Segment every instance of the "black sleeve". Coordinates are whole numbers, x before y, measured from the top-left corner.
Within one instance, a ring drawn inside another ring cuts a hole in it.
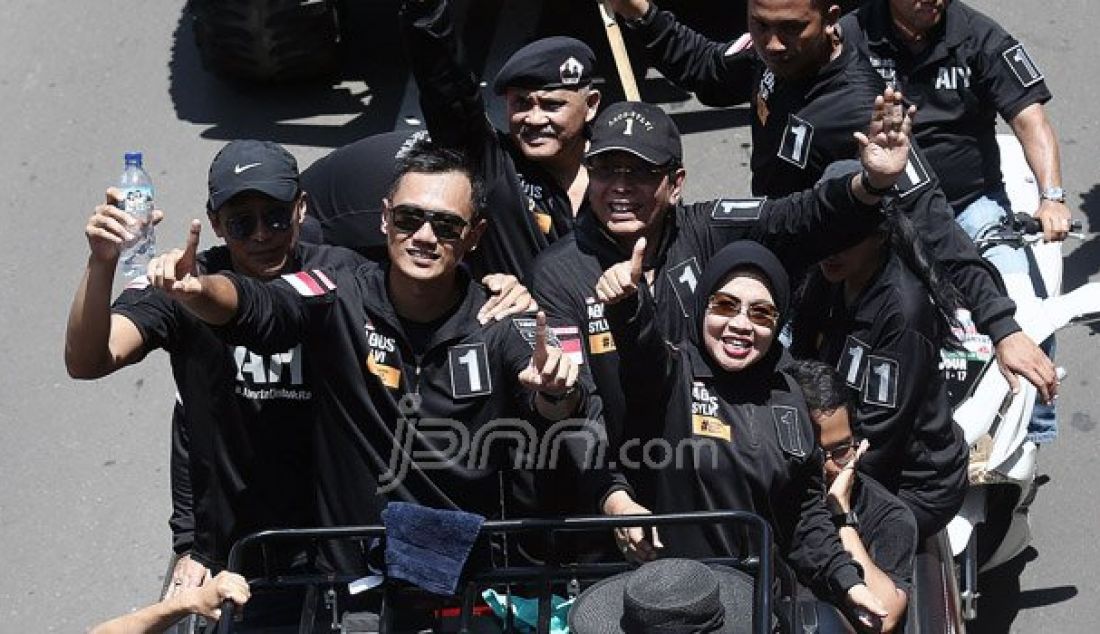
[[[747,102],[751,94],[751,82],[753,74],[754,54],[751,49],[727,56],[731,44],[714,42],[678,22],[671,12],[657,10],[655,3],[651,3],[651,10],[639,21],[627,21],[628,29],[639,37],[647,49],[650,62],[669,80],[687,90],[694,92],[701,102],[710,106],[729,106]]]
[[[759,242],[773,251],[789,271],[797,274],[835,252],[853,244],[869,233],[882,219],[880,206],[862,204],[852,195],[850,187],[851,176],[847,175],[820,182],[812,189],[794,193],[781,198],[759,201],[755,211],[746,207],[751,201],[725,199],[712,202],[709,224],[717,248],[731,241],[746,238]]]
[[[620,380],[629,409],[634,414],[645,412],[644,420],[652,424],[642,425],[631,417],[631,428],[645,430],[654,435],[659,434],[659,422],[663,421],[668,399],[678,379],[679,355],[675,354],[660,330],[656,316],[656,306],[647,284],[643,283],[635,294],[615,304],[606,304],[605,313],[619,359]]]
[[[779,529],[788,534],[777,536],[788,543],[787,558],[802,579],[813,589],[839,600],[843,599],[850,588],[863,582],[861,568],[844,548],[825,503],[822,452],[816,448],[801,465],[798,477],[792,478],[787,489],[778,498],[783,501],[779,509],[781,516]]]
[[[238,297],[238,311],[236,317],[228,324],[216,329],[229,344],[242,345],[255,352],[263,354],[275,354],[295,346],[302,340],[310,321],[311,307],[320,304],[329,304],[335,301],[335,290],[316,297],[304,297],[282,278],[266,282],[228,272],[222,274],[236,286]]]
[[[898,325],[885,324],[886,332],[876,341],[868,342],[870,348],[862,390],[852,427],[870,442],[870,448],[861,460],[860,469],[868,473],[881,474],[896,471],[898,462],[902,460],[908,444],[913,442],[914,421],[918,420],[928,400],[928,375],[936,369],[939,358],[939,349],[917,331]]]
[[[912,221],[924,244],[943,269],[948,279],[959,291],[979,331],[988,334],[995,343],[1020,329],[1014,318],[1015,304],[1007,295],[1003,282],[995,268],[980,255],[972,240],[955,221],[955,216],[933,173],[924,169],[928,162],[914,144],[913,166],[927,175],[921,183],[914,184],[911,190],[901,189],[900,194],[886,204],[893,204]]]
[[[1051,94],[1046,86],[1043,74],[1024,46],[995,22],[983,16],[976,21],[982,24],[976,72],[979,91],[988,97],[1005,120],[1010,120],[1027,107],[1036,103],[1045,103],[1051,99]]]
[[[160,348],[170,351],[174,350],[179,342],[180,308],[174,301],[151,287],[141,289],[129,288],[125,289],[114,302],[111,309],[112,313],[127,317],[135,326],[143,338],[142,356],[153,350]]]
[[[189,461],[190,447],[190,438],[185,417],[183,405],[177,399],[174,405],[171,427],[170,482],[172,502],[172,513],[169,520],[169,526],[172,532],[173,550],[178,554],[188,553],[194,546],[194,514]]]
[[[441,0],[428,0],[423,2],[404,2],[400,12],[402,32],[406,50],[419,91],[421,108],[430,134],[434,142],[451,147],[461,147],[472,152],[496,141],[495,131],[488,120],[478,83],[470,71],[460,64],[453,19],[448,2]]]

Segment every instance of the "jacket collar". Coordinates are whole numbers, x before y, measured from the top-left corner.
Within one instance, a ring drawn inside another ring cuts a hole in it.
[[[428,350],[449,341],[461,340],[481,329],[481,325],[477,318],[477,313],[486,300],[486,294],[482,287],[474,281],[465,267],[459,266],[456,282],[464,291],[458,307],[434,334],[428,346]],[[372,262],[368,262],[361,265],[356,272],[357,281],[363,288],[362,296],[364,307],[371,316],[384,322],[401,335],[406,344],[408,343],[402,324],[390,299],[388,289],[388,278],[390,263],[377,264]]]

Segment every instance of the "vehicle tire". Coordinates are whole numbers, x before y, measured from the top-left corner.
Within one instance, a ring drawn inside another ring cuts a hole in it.
[[[335,72],[338,64],[339,25],[335,0],[190,0],[194,35],[203,67],[223,78],[269,83],[293,82],[315,78]]]

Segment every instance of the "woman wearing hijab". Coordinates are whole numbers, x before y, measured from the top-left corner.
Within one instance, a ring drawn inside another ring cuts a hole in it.
[[[894,493],[914,512],[921,540],[941,530],[961,506],[967,487],[968,448],[962,432],[952,420],[943,375],[939,368],[940,349],[952,343],[951,324],[958,306],[952,288],[938,277],[936,268],[922,251],[908,218],[888,208],[881,226],[861,242],[822,261],[819,268],[808,276],[794,312],[792,355],[801,358],[814,358],[835,366],[859,402],[852,423],[854,435],[869,441],[870,446],[858,467]]]
[[[822,461],[801,390],[779,367],[784,351],[775,339],[789,311],[790,291],[788,278],[777,257],[754,241],[736,241],[717,252],[707,264],[696,291],[691,339],[672,346],[656,330],[648,284],[641,283],[644,240],[639,240],[631,260],[607,269],[597,286],[597,297],[608,304],[606,313],[621,360],[621,378],[628,405],[625,451],[633,446],[639,455],[619,457],[618,464],[640,464],[630,472],[607,470],[599,487],[601,509],[607,514],[668,513],[714,510],[743,510],[760,514],[771,524],[780,550],[803,582],[827,596],[845,600],[866,623],[887,613],[864,585],[859,567],[844,550],[825,504]],[[651,542],[643,529],[622,529],[615,535],[625,556],[635,560],[653,560],[659,547],[662,555],[691,558],[733,556],[743,552],[740,533],[722,525],[664,526]]]

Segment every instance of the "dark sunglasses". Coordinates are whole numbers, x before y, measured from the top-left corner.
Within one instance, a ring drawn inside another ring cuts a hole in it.
[[[823,448],[826,458],[838,466],[844,468],[854,459],[860,440],[854,437],[845,442],[830,448]]]
[[[404,233],[416,233],[426,222],[430,224],[433,234],[440,240],[450,241],[461,239],[470,223],[455,213],[429,210],[410,205],[396,205],[390,209],[391,220],[393,225],[400,231]]]
[[[656,183],[673,170],[668,166],[645,167],[615,166],[589,163],[587,167],[590,177],[603,181],[609,181],[620,175],[628,182],[635,183]]]
[[[764,302],[753,303],[744,308],[741,299],[722,293],[716,293],[708,300],[707,312],[714,315],[730,319],[735,317],[743,312],[751,323],[764,327],[773,328],[778,321],[779,315],[778,309],[772,304]]]
[[[259,217],[255,214],[249,213],[243,213],[232,216],[224,221],[227,236],[232,239],[239,240],[244,240],[250,237],[255,231],[260,218],[267,229],[273,232],[281,232],[289,230],[291,226],[294,209],[292,205],[267,208]]]

